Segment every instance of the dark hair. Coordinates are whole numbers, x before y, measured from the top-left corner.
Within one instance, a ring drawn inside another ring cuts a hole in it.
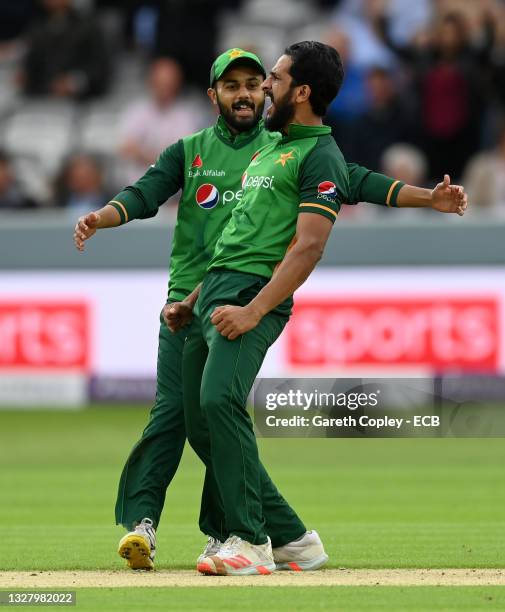
[[[283,52],[293,60],[289,72],[293,80],[293,86],[308,85],[312,88],[309,100],[314,113],[321,117],[325,115],[328,106],[337,95],[343,82],[344,74],[343,66],[339,53],[331,46],[315,41],[304,41],[288,46]]]

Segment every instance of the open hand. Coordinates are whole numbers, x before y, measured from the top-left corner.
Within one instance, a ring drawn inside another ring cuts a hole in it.
[[[468,205],[468,198],[462,186],[450,184],[450,177],[446,174],[443,181],[435,186],[432,192],[431,205],[432,208],[440,212],[449,213],[455,213],[461,216],[463,216]]]
[[[95,234],[101,219],[100,215],[94,212],[92,212],[79,218],[74,230],[73,238],[75,246],[80,252],[84,252],[84,242],[90,238]]]

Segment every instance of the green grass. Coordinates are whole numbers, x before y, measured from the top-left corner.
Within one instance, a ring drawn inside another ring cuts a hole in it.
[[[319,529],[330,557],[330,567],[367,568],[422,567],[504,567],[505,542],[505,489],[504,485],[505,445],[501,439],[404,439],[351,440],[339,439],[272,440],[260,440],[260,453],[275,482],[309,527]],[[0,559],[1,569],[74,569],[121,568],[123,563],[114,550],[123,530],[114,525],[114,508],[117,480],[128,451],[140,433],[147,417],[147,408],[97,407],[80,412],[0,412],[0,523],[4,526],[3,538],[12,553]],[[191,568],[205,540],[196,527],[203,469],[188,447],[179,471],[168,493],[164,515],[159,528],[158,568]]]
[[[245,589],[240,587],[184,588],[78,589],[76,610],[146,610],[157,609],[193,612],[208,612],[214,610],[225,612],[238,610],[287,612],[328,610],[379,611],[388,612],[395,610],[410,612],[416,611],[439,612],[467,610],[472,611],[505,610],[505,589],[501,587],[378,587],[312,587],[304,589],[296,587],[262,587],[250,589],[251,597],[245,596]],[[61,606],[44,606],[44,609],[61,610]]]
[[[319,529],[334,567],[503,567],[505,489],[504,485],[505,444],[499,439],[282,440],[260,440],[261,455],[275,481],[309,526]],[[11,554],[0,557],[0,570],[112,569],[124,567],[114,551],[123,529],[114,525],[113,511],[118,477],[128,451],[140,433],[148,414],[145,408],[98,407],[80,412],[0,412],[0,519],[5,547]],[[77,610],[138,610],[153,609],[199,611],[256,610],[384,610],[505,610],[504,587],[375,587],[246,588],[235,587],[181,588],[78,589]],[[158,568],[191,568],[204,540],[196,525],[203,469],[188,448],[169,494],[159,533]]]

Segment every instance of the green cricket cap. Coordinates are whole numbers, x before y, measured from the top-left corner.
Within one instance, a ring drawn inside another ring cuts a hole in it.
[[[210,72],[210,85],[212,88],[216,80],[220,79],[227,69],[235,62],[249,62],[255,65],[266,79],[266,71],[259,57],[254,53],[238,48],[232,48],[218,56],[212,65]]]

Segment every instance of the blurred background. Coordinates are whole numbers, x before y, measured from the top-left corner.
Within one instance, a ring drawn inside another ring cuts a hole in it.
[[[346,74],[344,86],[325,118],[347,159],[413,184],[431,187],[448,173],[469,192],[470,209],[463,219],[428,211],[394,210],[368,204],[344,208],[321,265],[298,294],[296,311],[284,335],[270,352],[263,369],[263,375],[434,376],[448,374],[480,374],[495,380],[494,398],[505,399],[500,380],[505,373],[505,8],[503,0],[198,0],[0,0],[0,405],[80,406],[91,400],[150,401],[154,395],[158,316],[165,299],[171,238],[177,210],[177,196],[167,203],[155,218],[98,234],[82,256],[72,249],[73,226],[79,215],[99,207],[126,185],[134,182],[168,145],[216,120],[206,97],[209,67],[217,53],[237,45],[257,52],[270,68],[288,43],[313,38],[332,44],[343,56]]]

